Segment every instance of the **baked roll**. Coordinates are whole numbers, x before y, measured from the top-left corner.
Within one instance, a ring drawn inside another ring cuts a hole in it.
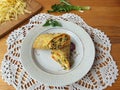
[[[40,49],[60,49],[70,44],[70,36],[68,34],[62,33],[57,33],[51,34],[53,33],[50,33],[46,34],[40,34],[35,40],[33,44],[33,48]]]
[[[70,62],[69,64],[70,60],[70,44],[61,49],[56,50],[52,50],[51,53],[51,55],[52,59],[59,63],[64,69],[65,70],[69,70],[70,68]]]

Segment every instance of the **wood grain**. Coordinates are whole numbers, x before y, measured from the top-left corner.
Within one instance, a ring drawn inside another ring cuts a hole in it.
[[[87,5],[91,6],[91,10],[87,11],[83,12],[85,13],[76,12],[78,11],[73,11],[70,13],[74,13],[82,17],[87,24],[95,28],[97,28],[104,32],[108,35],[112,44],[111,53],[111,54],[117,65],[119,70],[120,70],[120,0],[69,0],[72,4],[77,5]],[[0,39],[0,66],[2,61],[2,60],[7,48],[6,44],[6,40],[9,34],[6,35],[6,36]],[[58,0],[36,0],[39,1],[42,6],[43,6],[43,10],[42,11],[43,13],[47,13],[47,10],[50,9],[51,5],[60,1]],[[120,90],[120,76],[118,76],[117,80],[115,82],[111,87],[109,86],[104,90]],[[10,86],[6,83],[0,78],[0,90],[16,90],[11,86]],[[61,15],[64,13],[51,13],[54,15]],[[120,72],[119,73],[120,75]]]
[[[31,13],[27,13],[23,15],[19,15],[17,20],[8,21],[4,23],[0,24],[0,39],[2,37],[9,32],[17,27],[31,17],[37,13],[42,9],[42,7],[36,0],[32,0],[29,2],[27,2],[27,10],[31,11]]]

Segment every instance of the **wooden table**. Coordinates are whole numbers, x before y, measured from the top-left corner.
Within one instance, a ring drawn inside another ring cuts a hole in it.
[[[112,48],[111,53],[113,57],[113,58],[117,64],[118,65],[118,69],[120,69],[120,0],[68,0],[74,5],[87,5],[91,6],[91,10],[87,11],[86,11],[83,13],[81,13],[77,11],[73,11],[70,13],[74,13],[80,16],[84,19],[87,24],[95,28],[97,28],[104,32],[110,37],[110,40],[112,44]],[[7,35],[0,39],[0,66],[7,49],[6,41],[7,39],[9,34],[7,34]],[[43,10],[41,12],[47,13],[47,10],[50,9],[51,5],[52,5],[59,2],[59,0],[38,0],[43,6]],[[1,76],[1,72],[0,74],[0,90],[16,90],[11,86],[10,86],[2,80]],[[120,90],[120,78],[118,75],[118,78],[114,84],[113,83],[112,87],[108,87],[104,90]],[[55,15],[60,15],[64,13],[51,13]]]

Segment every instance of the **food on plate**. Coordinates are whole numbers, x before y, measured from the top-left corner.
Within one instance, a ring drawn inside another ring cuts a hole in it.
[[[52,55],[50,56],[64,68],[64,70],[69,70],[70,68],[70,62],[69,64],[70,60],[70,44],[61,49],[56,50],[52,50],[51,53]]]
[[[70,44],[70,36],[68,34],[62,33],[48,33],[46,34],[40,34],[35,40],[33,44],[33,48],[38,49],[60,49]]]
[[[70,62],[69,64],[70,60],[70,49],[71,43],[70,36],[68,34],[62,33],[48,33],[46,34],[40,34],[35,40],[33,44],[33,48],[38,49],[42,49],[51,50],[51,55],[52,59],[59,63],[64,69],[65,70],[69,70],[70,68]]]
[[[25,13],[32,13],[26,9],[27,5],[26,4],[26,0],[0,0],[0,24],[7,21],[13,20],[13,19],[17,20],[18,16],[19,15],[23,15]]]

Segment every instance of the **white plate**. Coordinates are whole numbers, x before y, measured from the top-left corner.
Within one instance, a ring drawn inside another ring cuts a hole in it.
[[[73,23],[61,20],[58,21],[62,24],[62,27],[42,27],[42,24],[38,26],[37,26],[32,30],[29,33],[25,38],[22,44],[21,51],[21,56],[22,64],[27,72],[31,75],[32,78],[45,84],[48,85],[62,86],[71,84],[79,80],[85,75],[87,74],[87,73],[90,69],[94,61],[95,54],[95,50],[93,42],[87,32],[77,25]],[[43,34],[44,33],[66,33],[70,35],[71,37],[71,41],[75,44],[76,48],[76,53],[74,57],[73,59],[72,57],[72,62],[73,62],[70,70],[68,71],[63,70],[59,64],[53,60],[52,59],[50,55],[52,55],[51,54],[50,50],[36,50],[32,49],[32,45],[35,39],[39,34]]]

